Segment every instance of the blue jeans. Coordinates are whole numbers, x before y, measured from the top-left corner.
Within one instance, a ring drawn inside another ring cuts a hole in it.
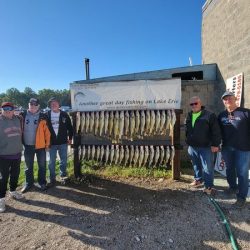
[[[250,151],[241,151],[231,147],[223,147],[222,152],[222,158],[224,159],[226,166],[227,181],[229,185],[229,187],[234,189],[238,187],[239,191],[237,197],[245,200],[247,196],[248,192],[248,185],[250,161]],[[238,179],[238,184],[237,181],[237,177]]]
[[[67,164],[67,153],[68,145],[66,144],[62,144],[60,145],[51,145],[49,153],[50,155],[49,165],[50,177],[50,181],[55,181],[56,177],[55,168],[56,163],[57,151],[58,151],[60,159],[59,170],[60,168],[60,175],[61,177],[65,177],[67,174],[66,170]]]
[[[191,159],[193,166],[194,172],[194,176],[195,180],[199,180],[200,181],[204,180],[204,184],[205,188],[213,187],[214,175],[213,156],[214,156],[212,152],[210,147],[197,147],[189,146],[188,149],[188,153]]]
[[[32,186],[34,183],[34,170],[33,172],[34,160],[35,154],[36,154],[38,166],[38,182],[40,186],[42,185],[46,185],[46,153],[44,148],[42,149],[35,149],[35,146],[27,145],[25,145],[24,148],[24,155],[26,167],[25,171],[26,181],[26,185],[28,186]]]

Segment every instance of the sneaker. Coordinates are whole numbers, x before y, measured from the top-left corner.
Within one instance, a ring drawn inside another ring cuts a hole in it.
[[[9,194],[11,198],[19,200],[19,199],[23,199],[24,197],[22,194],[16,191],[11,191],[13,192],[9,192]]]
[[[190,186],[193,187],[197,188],[203,186],[203,185],[202,181],[198,180],[194,180],[191,184],[190,182]]]
[[[40,190],[43,191],[47,190],[47,188],[46,184],[42,184],[41,186],[40,184]]]
[[[211,187],[207,188],[205,188],[203,189],[203,193],[204,193],[208,195],[214,195],[216,193],[216,189],[215,189]]]
[[[25,184],[21,190],[21,193],[25,193],[29,191],[32,187],[33,186],[26,185]]]
[[[236,208],[243,208],[245,206],[246,202],[246,200],[239,198],[238,197],[236,201],[233,205],[233,207]]]
[[[6,208],[5,207],[5,200],[6,199],[2,198],[0,200],[0,213],[4,212]]]
[[[56,180],[51,180],[53,181],[48,182],[47,186],[48,188],[52,187],[56,185]]]

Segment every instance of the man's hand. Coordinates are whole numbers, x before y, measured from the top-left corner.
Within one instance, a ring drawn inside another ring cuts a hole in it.
[[[213,153],[218,152],[219,152],[219,147],[217,147],[211,146],[211,150]]]
[[[72,140],[68,140],[68,145],[71,145],[72,144]]]

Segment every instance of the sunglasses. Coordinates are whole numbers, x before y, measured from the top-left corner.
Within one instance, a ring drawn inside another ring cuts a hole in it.
[[[13,111],[14,109],[15,108],[8,106],[6,106],[1,108],[5,111]]]
[[[198,102],[193,102],[195,103],[190,103],[190,106],[193,106],[198,105]]]
[[[38,106],[38,104],[34,103],[28,103],[32,106]]]

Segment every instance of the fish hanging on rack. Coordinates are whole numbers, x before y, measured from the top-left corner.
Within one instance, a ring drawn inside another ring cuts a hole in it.
[[[119,139],[121,139],[123,135],[124,127],[124,111],[120,111],[119,120]]]
[[[104,147],[105,146],[101,145],[100,150],[100,157],[99,161],[102,162],[103,160],[104,155],[105,151]]]
[[[154,167],[156,167],[160,156],[160,151],[159,146],[156,146],[154,160]]]
[[[161,115],[159,110],[156,111],[155,122],[155,133],[153,134],[159,134],[160,132],[160,127]]]
[[[104,111],[101,111],[99,117],[99,136],[102,136],[103,135],[104,125]]]
[[[80,112],[77,112],[76,115],[76,133],[79,133],[79,131],[81,123],[81,116]]]
[[[111,138],[113,134],[113,130],[114,118],[114,112],[112,111],[110,111],[109,118],[108,129],[109,133],[108,133]]]
[[[124,135],[127,137],[129,133],[129,112],[127,111],[125,111],[124,118]]]
[[[128,162],[130,154],[129,149],[129,148],[126,144],[125,148],[124,159],[124,166],[126,166]]]
[[[119,159],[118,163],[120,166],[124,158],[124,147],[122,146],[121,145],[120,150]]]
[[[87,150],[87,160],[90,160],[91,156],[91,147],[92,146],[88,145]]]
[[[161,145],[160,148],[160,155],[159,164],[157,165],[161,166],[162,165],[164,160],[165,152],[164,146]]]
[[[114,160],[114,164],[117,165],[119,160],[119,153],[120,155],[119,149],[119,145],[115,145]]]
[[[143,110],[141,110],[140,117],[140,136],[142,137],[144,135],[145,127],[145,121],[146,123],[145,116],[145,111]]]
[[[151,121],[150,122],[151,118],[150,111],[148,110],[146,110],[146,118],[145,116],[146,121],[145,128],[145,134],[149,135],[147,134],[149,134]]]
[[[97,146],[96,149],[96,159],[95,157],[96,161],[99,161],[100,157],[100,146]]]
[[[149,156],[149,147],[147,146],[146,145],[144,149],[144,153],[143,166],[147,165],[146,164]]]
[[[172,110],[174,109],[170,110],[171,115],[170,128],[170,136],[173,136],[174,132],[174,127],[176,120],[176,115],[174,110]]]
[[[95,151],[96,153],[95,145],[92,145],[91,152],[91,160],[94,160],[95,158]]]
[[[115,141],[118,140],[119,134],[119,111],[115,111],[114,120],[114,126],[113,137]]]
[[[95,112],[94,123],[94,134],[97,135],[98,134],[99,126],[99,112]]]
[[[84,134],[85,130],[85,124],[86,126],[85,122],[86,120],[85,116],[85,112],[82,112],[81,117],[81,134]]]
[[[89,133],[94,133],[94,129],[95,119],[95,114],[96,113],[92,112],[90,114],[90,122],[89,129]]]
[[[159,128],[161,136],[162,135],[164,134],[164,126],[166,122],[166,115],[165,110],[162,110],[161,113],[160,128]]]
[[[135,166],[136,167],[138,162],[139,156],[139,149],[137,145],[136,144],[135,148],[133,160],[133,166]]]
[[[90,116],[89,112],[86,112],[85,119],[85,132],[88,133],[89,131],[90,117]]]
[[[142,146],[140,146],[139,153],[138,167],[141,167],[143,162],[144,156],[144,147]]]
[[[81,149],[80,158],[81,160],[85,159],[86,150],[85,145],[81,145]]]
[[[113,163],[115,150],[114,147],[114,145],[111,145],[110,154],[110,165]]]
[[[104,161],[106,166],[108,164],[109,158],[109,154],[110,152],[109,147],[110,146],[106,145],[105,152],[105,160]]]
[[[135,127],[134,131],[135,135],[138,135],[140,131],[140,114],[138,110],[136,110],[135,113]]]
[[[154,159],[154,147],[151,145],[149,149],[149,157],[148,166],[151,167]]]
[[[109,112],[107,111],[105,112],[104,123],[104,134],[107,135],[108,135],[108,131],[109,117]]]
[[[129,162],[129,166],[132,166],[132,164],[134,156],[134,147],[132,144],[130,147],[130,155]]]
[[[130,122],[129,126],[130,124],[129,131],[130,129],[130,134],[129,132],[130,136],[130,140],[133,140],[134,131],[135,127],[135,114],[133,110],[130,112],[130,121],[128,122]]]
[[[169,148],[171,149],[170,153],[170,157],[171,165],[173,160],[174,160],[175,152],[175,147],[173,145]]]
[[[168,162],[170,158],[170,150],[168,145],[165,150],[165,157],[164,164],[165,166]]]
[[[155,124],[155,111],[153,110],[152,109],[150,113],[151,117],[150,120],[150,124],[149,135],[152,135],[154,130]]]

